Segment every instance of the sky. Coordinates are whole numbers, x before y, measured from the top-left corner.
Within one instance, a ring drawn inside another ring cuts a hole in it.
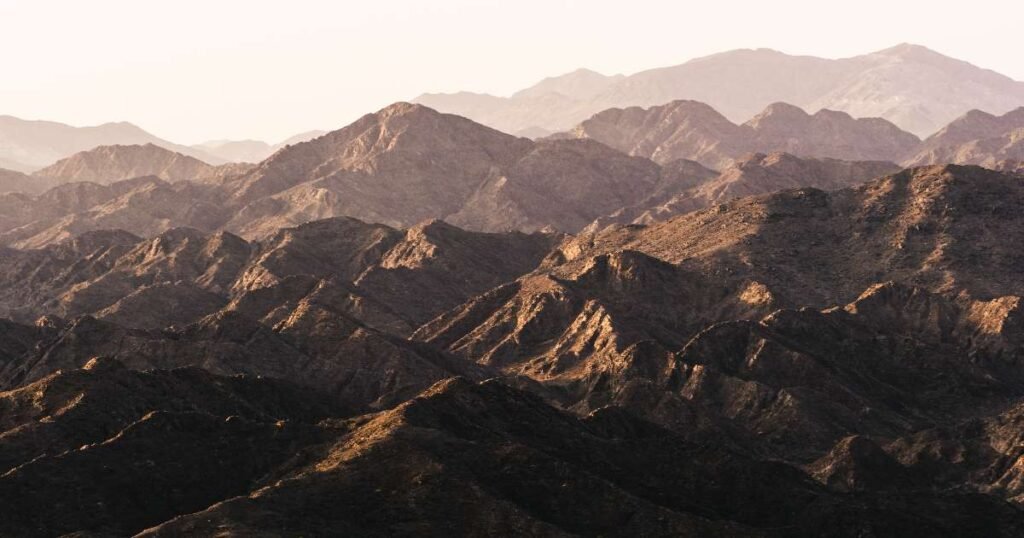
[[[1024,81],[1024,60],[1018,38],[1024,3],[1018,0],[927,1],[909,0],[745,0],[666,1],[546,0],[368,0],[361,1],[279,0],[0,0],[0,114],[83,125],[126,120],[173,142],[193,144],[213,139],[261,139],[272,143],[310,129],[338,129],[363,114],[426,92],[476,91],[505,96],[545,78],[585,67],[607,74],[631,73],[737,48],[771,48],[788,53],[834,58],[854,56],[909,41]]]

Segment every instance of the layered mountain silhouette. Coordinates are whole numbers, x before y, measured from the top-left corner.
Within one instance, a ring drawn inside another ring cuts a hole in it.
[[[271,144],[258,140],[216,140],[193,146],[196,149],[212,155],[225,161],[234,162],[257,163],[269,157],[278,150],[286,146],[314,139],[327,133],[324,131],[314,130],[295,135],[277,144]]]
[[[916,148],[920,141],[914,136],[881,119],[854,119],[845,113],[822,110],[811,116],[795,106],[776,102],[742,125],[735,125],[708,105],[693,101],[676,101],[666,105],[648,108],[610,109],[595,115],[560,137],[593,139],[632,155],[644,156],[660,163],[681,159],[695,160],[711,168],[722,169],[744,154],[752,152],[788,152],[799,156],[853,160],[877,160],[898,161]]]
[[[70,156],[33,173],[34,177],[44,178],[57,183],[88,182],[104,184],[146,176],[153,176],[169,182],[188,180],[210,181],[226,175],[241,173],[247,169],[243,165],[231,164],[213,166],[192,157],[170,151],[153,144],[123,146],[102,146]]]
[[[640,204],[624,207],[613,213],[596,220],[582,231],[590,233],[614,224],[648,224],[745,196],[771,193],[793,188],[808,187],[831,191],[853,186],[900,170],[896,164],[882,161],[844,161],[833,159],[801,159],[786,153],[755,153],[736,160],[719,174],[714,174],[688,187],[681,188],[667,195],[650,197]]]
[[[742,125],[698,101],[603,110],[568,132],[533,141],[416,104],[396,103],[339,130],[285,144],[259,163],[218,165],[151,143],[89,147],[35,173],[0,172],[0,536],[681,535],[736,537],[870,536],[1015,537],[1024,533],[1024,379],[1023,166],[1013,149],[1020,116],[969,112],[923,142],[887,121],[771,101],[751,108]],[[872,79],[876,90],[896,79],[909,96],[931,95],[930,119],[946,99],[905,81],[931,62],[983,95],[1001,79],[917,48],[904,47],[858,59],[829,61],[754,51],[724,58],[772,58],[771,98],[793,89],[786,70],[813,66],[833,74],[800,88],[804,102],[826,95],[859,107],[853,87]],[[517,94],[512,100],[543,117],[539,103],[559,101],[564,110],[633,88],[655,98],[661,86],[581,70]],[[267,151],[265,144],[209,144],[239,158]],[[687,66],[715,74],[717,57]],[[479,98],[482,111],[497,98]]]
[[[75,127],[55,122],[24,120],[10,116],[0,116],[0,167],[23,172],[32,172],[79,152],[90,150],[99,146],[120,145],[140,145],[151,144],[214,164],[221,164],[225,161],[203,151],[175,144],[159,138],[130,123],[110,123],[92,127]]]
[[[654,207],[701,186],[717,173],[692,161],[676,159],[660,165],[644,157],[631,156],[591,139],[531,141],[495,131],[460,117],[442,114],[421,106],[399,103],[367,116],[345,128],[307,142],[288,146],[257,166],[238,164],[211,166],[153,146],[113,146],[81,153],[36,173],[36,177],[65,184],[37,196],[9,195],[0,202],[11,208],[0,223],[0,244],[23,248],[38,248],[93,230],[117,228],[145,237],[176,227],[190,227],[207,232],[225,230],[248,239],[263,239],[283,228],[340,215],[402,228],[436,218],[469,230],[496,232],[509,230],[534,231],[544,229],[573,232],[623,208]],[[888,171],[874,164],[863,169],[847,163],[823,161],[816,166],[823,176],[805,173],[736,194],[764,192],[783,187],[811,185],[832,188]],[[859,172],[821,171],[853,167]],[[847,180],[830,181],[835,172]]]
[[[507,98],[468,93],[421,95],[416,101],[442,111],[459,114],[510,133],[539,128],[552,132],[567,130],[595,113],[610,108],[651,107],[682,99],[705,102],[735,122],[745,121],[773,102],[786,102],[813,112],[823,109],[842,111],[858,118],[881,117],[920,137],[928,136],[953,119],[974,108],[999,115],[1024,104],[1024,83],[943,55],[918,45],[903,44],[867,55],[835,60],[804,56],[793,56],[769,49],[736,50],[696,59],[681,65],[649,70],[626,76],[604,77],[592,72],[583,71],[549,79]]]
[[[12,170],[0,169],[0,194],[16,193],[39,194],[56,185],[59,181],[49,178],[44,178],[32,177],[26,174]]]
[[[917,165],[926,163],[945,162],[961,164],[974,164],[990,167],[999,167],[1002,162],[1024,160],[1024,106],[998,117],[978,110],[973,110],[954,121],[924,141],[920,148],[905,163],[909,165]]]

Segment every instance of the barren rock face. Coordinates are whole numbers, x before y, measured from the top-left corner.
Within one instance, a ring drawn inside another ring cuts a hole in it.
[[[604,129],[635,156],[588,138],[530,141],[416,105],[395,104],[333,133],[283,149],[255,167],[222,168],[204,182],[148,176],[104,184],[76,181],[36,194],[0,194],[0,409],[0,536],[408,535],[825,537],[830,536],[1015,537],[1024,534],[1024,318],[1023,181],[1012,159],[987,168],[946,164],[905,169],[886,161],[802,157],[783,152],[744,154],[717,172],[692,159],[732,153],[720,140],[777,140],[786,151],[861,154],[897,149],[910,138],[884,122],[776,105],[741,127],[696,102],[608,112],[587,128]],[[128,163],[127,170],[164,166],[162,149]],[[571,89],[595,77],[584,73],[545,86]]]

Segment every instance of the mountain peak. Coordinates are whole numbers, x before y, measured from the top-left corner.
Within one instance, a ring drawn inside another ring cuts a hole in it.
[[[913,58],[936,57],[949,58],[944,55],[924,46],[905,42],[874,53],[876,55],[880,55],[907,58]]]
[[[56,178],[66,182],[75,182],[88,181],[105,184],[143,176],[155,176],[170,182],[196,179],[213,173],[214,167],[198,159],[181,154],[150,142],[140,144],[120,144],[101,146],[74,154],[34,173],[36,177]]]
[[[425,113],[439,115],[440,113],[433,109],[423,105],[409,102],[395,102],[385,107],[377,112],[377,117],[386,118]]]

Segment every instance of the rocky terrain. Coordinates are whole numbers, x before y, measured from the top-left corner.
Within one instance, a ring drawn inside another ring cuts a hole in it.
[[[746,196],[771,193],[793,188],[808,187],[830,191],[858,185],[867,181],[898,171],[899,167],[893,163],[877,161],[842,161],[834,159],[801,159],[786,153],[754,153],[734,161],[720,173],[667,196],[652,196],[640,204],[624,207],[613,213],[595,220],[582,233],[592,233],[614,224],[648,224]]]
[[[90,182],[104,184],[145,176],[153,176],[169,182],[192,180],[202,181],[213,179],[235,170],[245,170],[234,165],[213,166],[194,158],[167,150],[153,144],[127,146],[102,146],[70,156],[33,173],[34,177],[44,178],[57,183]]]
[[[770,49],[736,50],[695,59],[681,65],[652,69],[626,76],[609,77],[584,70],[549,79],[506,98],[465,92],[450,94],[423,94],[415,101],[442,111],[458,114],[509,133],[565,131],[604,109],[659,106],[677,100],[694,100],[709,104],[735,123],[745,121],[774,102],[786,102],[814,113],[823,109],[845,112],[856,118],[883,118],[920,137],[929,136],[951,121],[974,108],[1000,115],[1024,104],[1024,83],[916,45],[904,44],[869,54],[836,60],[786,54]]]
[[[23,193],[31,195],[36,195],[41,193],[56,185],[57,182],[48,178],[35,178],[23,173],[0,168],[0,195],[11,193]]]
[[[609,109],[595,115],[560,137],[593,139],[632,155],[644,156],[660,163],[681,159],[695,160],[711,168],[722,169],[744,154],[754,152],[788,152],[798,156],[852,160],[879,160],[898,161],[920,143],[918,138],[881,119],[855,119],[844,113],[822,110],[811,116],[795,106],[776,102],[742,125],[735,125],[708,105],[693,101],[675,101],[669,104],[648,108]]]
[[[709,173],[702,168],[689,166],[660,166],[645,158],[629,156],[591,140],[535,141],[503,134],[456,116],[440,114],[424,107],[399,103],[367,116],[348,127],[313,140],[286,147],[255,167],[245,165],[203,166],[154,147],[101,148],[46,169],[89,180],[65,184],[37,196],[13,193],[0,202],[12,208],[0,223],[0,244],[23,248],[38,248],[93,230],[119,228],[144,237],[176,227],[188,226],[204,231],[225,230],[249,239],[265,239],[280,229],[323,218],[347,216],[395,227],[408,227],[429,219],[441,219],[467,229],[492,232],[541,230],[576,231],[602,215],[693,183]],[[152,154],[144,166],[125,165],[141,153]],[[107,183],[99,177],[118,178],[142,173],[159,174]]]
[[[575,233],[596,223],[650,222],[740,196],[796,187],[841,188],[893,171],[898,155],[922,153],[908,162],[942,159],[968,161],[1003,170],[1016,170],[1015,131],[994,139],[972,139],[954,155],[927,148],[1016,125],[1013,114],[970,128],[976,121],[959,120],[925,143],[881,120],[855,120],[845,114],[823,111],[811,116],[789,105],[775,104],[744,125],[733,124],[703,103],[677,101],[663,107],[606,111],[583,123],[573,134],[535,141],[504,134],[456,116],[439,113],[421,106],[397,103],[328,135],[285,147],[262,163],[211,166],[151,145],[103,147],[79,154],[31,175],[31,181],[13,172],[5,177],[14,190],[0,197],[0,244],[22,249],[45,247],[92,230],[122,229],[139,236],[151,236],[176,227],[190,227],[206,232],[227,231],[249,240],[264,240],[280,229],[324,218],[348,216],[404,229],[429,219],[441,219],[464,229],[491,232],[552,230]],[[774,156],[787,151],[802,161]]]
[[[609,110],[582,124],[575,136],[530,141],[418,105],[397,103],[323,136],[284,146],[260,163],[213,166],[153,145],[98,147],[31,175],[0,175],[15,188],[0,195],[0,536],[420,536],[425,535],[818,537],[1015,537],[1024,534],[1024,253],[1024,169],[1011,151],[991,151],[979,165],[944,164],[903,168],[893,162],[926,146],[932,159],[952,158],[944,151],[1015,133],[1016,112],[1000,117],[970,113],[924,142],[886,122],[776,104],[739,126],[702,103],[681,100],[662,107]],[[546,82],[521,99],[546,99],[551,92],[606,92],[627,81],[583,72]],[[30,194],[20,189],[49,179],[60,184]]]
[[[944,162],[963,164],[974,164],[990,167],[998,167],[1001,162],[1009,160],[1018,161],[1024,159],[1024,106],[1000,116],[995,116],[979,110],[973,110],[954,121],[924,141],[915,153],[904,162],[910,166],[929,163]]]

